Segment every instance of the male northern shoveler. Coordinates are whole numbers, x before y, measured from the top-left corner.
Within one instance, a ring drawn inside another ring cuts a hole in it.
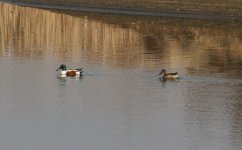
[[[66,65],[65,64],[61,64],[60,67],[55,71],[62,71],[60,73],[61,75],[72,76],[81,76],[83,72],[82,69],[84,68],[72,69],[67,69]]]
[[[166,70],[164,69],[163,68],[159,74],[159,78],[168,79],[178,79],[179,77],[177,72],[173,73],[166,73]]]

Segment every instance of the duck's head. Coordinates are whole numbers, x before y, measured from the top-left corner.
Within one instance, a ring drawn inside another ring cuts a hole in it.
[[[162,69],[160,73],[157,75],[163,75],[161,74],[166,73],[166,70],[164,69]]]
[[[61,64],[60,66],[56,71],[62,70],[62,71],[67,69],[65,64]]]

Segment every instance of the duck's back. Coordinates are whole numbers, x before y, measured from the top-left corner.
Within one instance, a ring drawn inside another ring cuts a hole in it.
[[[177,72],[173,73],[169,73],[165,75],[165,78],[170,79],[174,79],[179,78],[179,77]]]

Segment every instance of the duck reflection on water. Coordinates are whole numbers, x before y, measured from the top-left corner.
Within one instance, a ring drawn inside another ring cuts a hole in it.
[[[83,77],[83,75],[71,77],[69,76],[58,74],[57,76],[57,80],[58,79],[62,82],[67,82],[68,77],[70,79],[81,80]]]

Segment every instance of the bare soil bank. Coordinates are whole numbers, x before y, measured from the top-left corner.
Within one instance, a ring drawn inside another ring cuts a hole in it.
[[[242,0],[181,0],[127,0],[75,0],[18,0],[16,1],[18,2],[34,2],[48,4],[74,5],[75,6],[103,7],[114,8],[122,8],[135,9],[156,10],[161,10],[183,12],[188,12],[204,14],[216,14],[223,15],[242,16]],[[17,0],[11,0],[9,1],[15,1]]]

